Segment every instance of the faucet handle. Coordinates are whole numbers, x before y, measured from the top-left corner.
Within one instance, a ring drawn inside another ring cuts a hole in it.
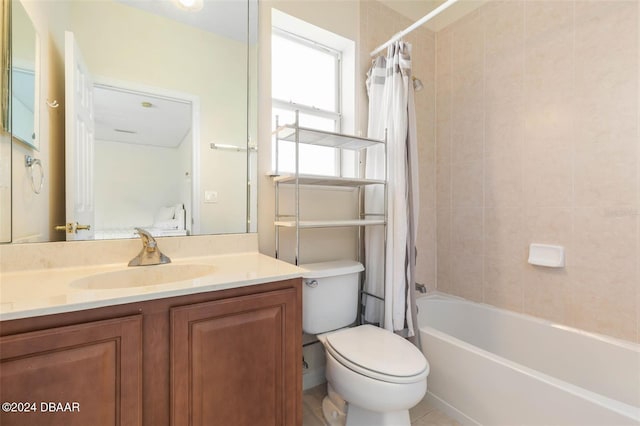
[[[157,245],[155,240],[151,233],[146,230],[140,227],[136,227],[134,228],[142,240],[144,247],[149,246],[154,247]]]

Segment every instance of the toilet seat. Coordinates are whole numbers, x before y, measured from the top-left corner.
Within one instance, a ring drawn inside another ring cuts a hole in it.
[[[330,355],[347,368],[370,378],[386,382],[399,384],[408,383],[414,383],[425,379],[429,373],[429,365],[423,354],[411,343],[399,336],[389,331],[370,325],[358,326],[332,333],[326,334],[326,348]]]

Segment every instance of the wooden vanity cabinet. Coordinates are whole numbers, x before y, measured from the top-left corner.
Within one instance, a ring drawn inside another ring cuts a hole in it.
[[[3,405],[0,414],[0,422],[3,426],[35,424],[40,425],[140,425],[142,417],[142,315],[127,317],[54,328],[0,337],[0,400]]]
[[[188,295],[47,316],[0,322],[0,401],[80,401],[81,416],[70,412],[65,418],[52,416],[24,417],[28,414],[2,413],[0,424],[76,425],[140,425],[151,426],[174,425],[238,426],[249,425],[300,426],[302,422],[301,279],[283,281],[212,292]]]
[[[263,426],[296,425],[296,400],[288,389],[295,386],[295,370],[291,364],[297,361],[288,359],[296,354],[295,339],[287,338],[295,330],[296,314],[296,292],[292,289],[277,291],[180,307],[171,309],[171,360],[172,424],[176,426],[201,425],[259,425]]]

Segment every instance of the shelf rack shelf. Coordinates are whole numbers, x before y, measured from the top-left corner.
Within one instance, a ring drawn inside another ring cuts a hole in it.
[[[298,185],[321,186],[350,187],[358,187],[379,184],[385,184],[385,180],[357,178],[337,177],[330,176],[310,175],[298,175]],[[296,174],[283,174],[285,175],[273,176],[273,181],[280,184],[296,185]]]
[[[278,126],[274,133],[276,134],[278,140],[314,145],[331,147],[352,150],[358,150],[378,144],[386,144],[385,140],[378,140],[326,131],[301,127],[294,124],[285,124],[287,125]]]
[[[358,227],[358,248],[357,259],[362,262],[363,242],[363,235],[362,228],[369,226],[386,226],[387,220],[387,183],[385,179],[371,179],[356,177],[330,176],[323,176],[304,174],[299,173],[299,152],[301,144],[330,147],[335,149],[356,151],[364,155],[366,148],[377,146],[384,146],[385,170],[386,177],[386,163],[387,149],[386,140],[379,140],[321,130],[307,128],[299,126],[297,111],[294,124],[279,125],[276,117],[276,129],[273,133],[275,137],[276,159],[278,158],[279,145],[281,141],[291,142],[295,143],[295,173],[279,173],[277,162],[275,171],[272,177],[275,187],[275,257],[280,258],[280,230],[284,228],[295,229],[295,252],[294,263],[298,266],[300,258],[300,230],[315,228]],[[342,220],[303,220],[300,216],[300,186],[309,187],[318,186],[342,187],[353,188],[358,191],[358,218],[346,218]],[[384,187],[384,203],[382,207],[383,213],[378,212],[374,213],[364,211],[364,188],[372,185],[378,185]],[[284,215],[280,213],[280,189],[283,185],[293,187],[294,193],[295,210],[293,215]]]
[[[310,221],[302,220],[297,222],[294,220],[285,221],[279,220],[274,222],[276,227],[294,228],[297,226],[301,229],[318,228],[341,227],[366,226],[385,225],[386,223],[384,219],[376,220],[378,219],[354,219],[352,220],[316,220]]]

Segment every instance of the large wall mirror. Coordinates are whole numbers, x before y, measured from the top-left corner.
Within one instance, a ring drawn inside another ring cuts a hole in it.
[[[0,243],[11,242],[11,151],[12,145],[10,131],[10,77],[11,73],[10,66],[10,2],[6,0],[0,0]]]
[[[41,63],[32,74],[36,89],[41,81],[40,100],[35,97],[34,118],[42,122],[30,148],[25,154],[41,160],[37,170],[24,164],[24,160],[14,152],[12,177],[13,201],[13,242],[126,238],[135,237],[134,227],[144,227],[157,236],[172,236],[256,232],[256,160],[257,0],[56,0],[21,0],[26,14],[43,43]],[[33,219],[33,205],[49,206],[47,229],[31,229],[27,220],[43,223],[47,220]],[[42,172],[45,188],[37,195],[23,182]],[[17,54],[18,45],[27,37],[13,32],[12,51]],[[63,128],[63,142],[55,143],[55,128]],[[19,94],[14,86],[11,103],[15,112]],[[54,212],[64,210],[64,218]],[[20,0],[9,0],[15,6]]]
[[[38,114],[37,106],[39,102],[39,86],[37,78],[39,61],[39,37],[33,24],[22,4],[16,1],[11,6],[11,39],[12,43],[11,58],[11,93],[10,130],[14,140],[28,145],[37,150],[39,149]]]

